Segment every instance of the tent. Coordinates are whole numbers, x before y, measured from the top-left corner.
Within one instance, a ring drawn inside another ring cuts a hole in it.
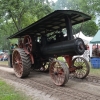
[[[78,37],[82,39],[84,39],[82,40],[86,43],[84,44],[90,44],[90,41],[94,38],[92,37],[85,36],[82,32],[78,32],[80,33],[75,34],[74,37]]]
[[[89,42],[92,44],[97,44],[97,48],[99,48],[100,50],[100,30],[98,30],[98,31],[91,41]],[[99,45],[98,46],[98,44],[99,44]]]
[[[99,30],[90,42],[91,43],[100,43],[100,30]]]

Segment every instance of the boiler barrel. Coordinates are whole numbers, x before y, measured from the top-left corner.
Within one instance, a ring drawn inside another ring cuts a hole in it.
[[[66,41],[64,41],[56,43],[49,45],[49,44],[41,48],[41,52],[43,56],[47,56],[51,57],[57,55],[55,56],[69,55],[82,55],[84,53],[85,49],[85,45],[82,39],[81,38],[77,38],[72,40]]]

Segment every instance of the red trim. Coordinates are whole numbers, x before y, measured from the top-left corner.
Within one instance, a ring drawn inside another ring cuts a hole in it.
[[[65,55],[64,57],[66,61],[68,63],[69,69],[71,67],[72,63],[72,57],[74,56]]]

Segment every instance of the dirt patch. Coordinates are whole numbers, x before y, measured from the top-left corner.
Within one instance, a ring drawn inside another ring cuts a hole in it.
[[[91,76],[88,77],[84,80],[76,79],[72,77],[71,76],[67,84],[63,87],[59,87],[53,84],[53,83],[48,73],[44,73],[32,71],[29,76],[29,77],[24,79],[20,79],[16,77],[12,68],[8,68],[0,67],[0,77],[6,81],[10,84],[14,86],[16,90],[24,92],[24,93],[32,98],[32,99],[30,100],[34,100],[33,98],[35,98],[37,100],[100,100],[100,87],[99,78],[95,77],[91,77]],[[95,80],[95,81],[92,80],[96,79]],[[93,81],[90,81],[91,80]]]
[[[53,97],[47,93],[44,92],[35,88],[33,88],[30,86],[26,84],[21,83],[23,82],[19,82],[17,81],[19,80],[15,81],[12,79],[11,78],[13,75],[14,77],[13,78],[17,76],[14,75],[14,71],[13,68],[8,68],[3,66],[2,68],[0,65],[0,78],[5,81],[10,85],[15,87],[15,91],[20,91],[24,93],[25,95],[29,96],[30,100],[58,100],[58,99]],[[23,80],[22,78],[21,80]]]

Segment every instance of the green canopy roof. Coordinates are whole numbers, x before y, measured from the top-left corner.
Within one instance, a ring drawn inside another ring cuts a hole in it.
[[[90,42],[91,43],[100,43],[100,30],[99,30]]]

